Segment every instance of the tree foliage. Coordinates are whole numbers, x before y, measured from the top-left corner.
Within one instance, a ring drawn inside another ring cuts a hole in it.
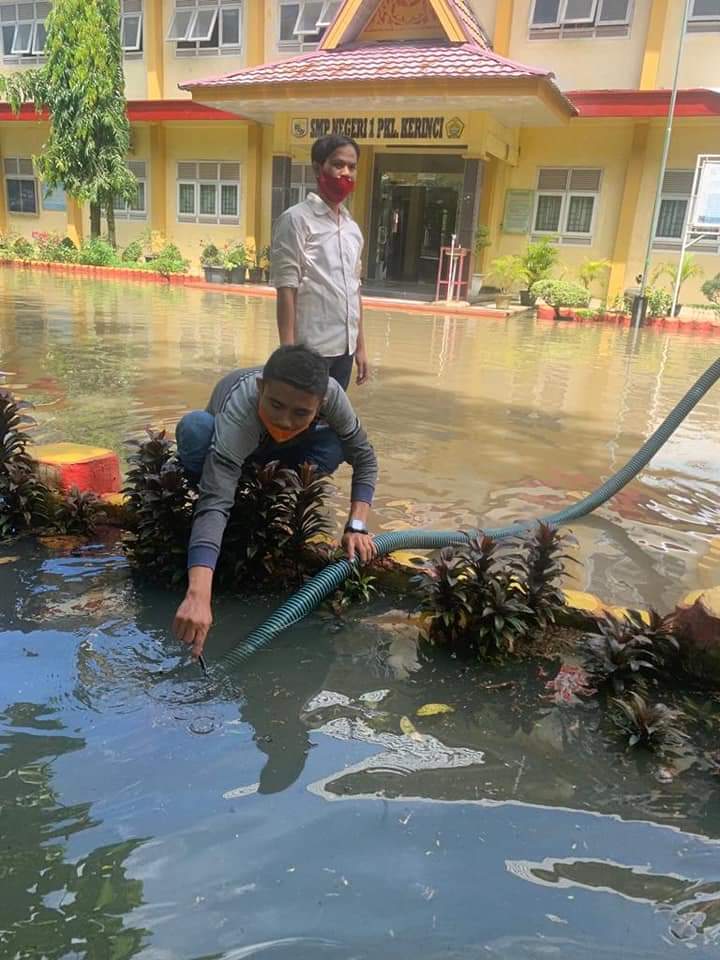
[[[46,109],[50,116],[49,135],[41,153],[35,160],[37,170],[44,183],[51,187],[63,186],[70,197],[91,203],[92,236],[99,234],[99,212],[102,207],[107,212],[109,232],[114,242],[113,198],[118,195],[130,200],[134,195],[137,182],[128,169],[126,160],[130,147],[130,130],[126,112],[120,29],[119,0],[54,0],[46,24],[45,65],[38,69],[19,72],[0,79],[0,91],[17,113],[24,102],[32,101],[38,109]]]

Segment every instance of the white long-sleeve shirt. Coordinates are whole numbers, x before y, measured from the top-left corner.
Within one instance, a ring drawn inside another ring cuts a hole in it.
[[[318,194],[311,193],[305,200],[282,213],[274,225],[271,261],[271,281],[276,288],[286,287],[297,289],[295,341],[310,347],[328,358],[355,352],[360,319],[360,283],[363,236],[357,224],[343,205],[338,218]]]

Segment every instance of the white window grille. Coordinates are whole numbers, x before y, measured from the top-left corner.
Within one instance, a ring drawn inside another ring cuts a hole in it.
[[[50,11],[50,2],[37,2],[0,3],[0,27],[2,38],[2,52],[3,62],[9,64],[30,64],[42,62],[46,38],[45,21]]]
[[[688,24],[688,32],[713,32],[720,31],[720,0],[693,0],[689,13]]]
[[[31,158],[6,157],[3,164],[5,179],[5,185],[8,211],[13,214],[38,214],[38,185]]]
[[[142,0],[121,0],[121,45],[125,54],[141,53],[143,49],[143,15]]]
[[[230,54],[238,55],[242,49],[243,25],[243,0],[176,0],[175,8],[166,39],[176,43],[176,55],[183,56]]]
[[[556,237],[560,243],[590,245],[594,227],[602,170],[593,168],[541,168],[538,172],[538,185],[533,216],[533,234]]]
[[[238,223],[240,212],[240,164],[231,162],[186,161],[177,163],[177,218],[179,222],[214,223]]]
[[[294,205],[304,200],[310,192],[317,189],[317,182],[313,168],[311,164],[291,164],[291,171],[290,198],[290,206]]]
[[[530,39],[578,38],[592,37],[622,37],[628,35],[632,18],[632,0],[533,0],[530,17]]]
[[[342,4],[342,0],[279,0],[279,32],[278,45],[281,50],[297,52],[315,49],[328,27],[332,22]]]
[[[130,200],[125,200],[120,197],[116,197],[113,204],[116,218],[139,220],[145,220],[147,216],[147,201],[148,189],[146,167],[146,161],[129,161],[127,165],[130,172],[134,174],[137,183],[135,196]]]

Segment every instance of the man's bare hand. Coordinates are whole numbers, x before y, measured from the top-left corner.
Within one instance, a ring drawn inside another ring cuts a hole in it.
[[[356,350],[355,361],[357,371],[356,384],[361,385],[368,381],[370,369],[367,354],[364,348],[360,348]]]
[[[208,633],[212,624],[212,611],[209,599],[198,596],[188,591],[175,616],[173,623],[173,633],[177,639],[191,647],[191,655],[196,658],[202,654]]]
[[[346,532],[342,539],[342,546],[351,562],[357,557],[363,565],[370,562],[376,554],[376,549],[373,537],[369,534],[365,534]]]

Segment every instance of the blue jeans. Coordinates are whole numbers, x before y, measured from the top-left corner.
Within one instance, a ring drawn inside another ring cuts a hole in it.
[[[265,463],[277,460],[283,467],[295,468],[306,462],[315,464],[322,476],[332,475],[344,460],[344,453],[338,436],[326,424],[315,424],[296,441],[280,444],[270,441],[258,448],[251,457],[254,462]],[[176,428],[176,436],[179,459],[188,474],[194,479],[199,479],[214,434],[214,416],[206,411],[194,410],[182,417]]]

